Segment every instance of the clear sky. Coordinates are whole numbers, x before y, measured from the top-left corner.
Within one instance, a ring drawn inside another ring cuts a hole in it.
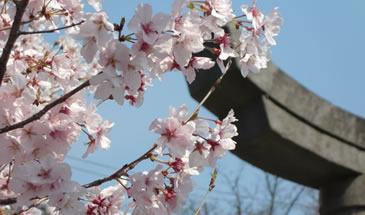
[[[365,7],[365,1],[359,0],[337,1],[320,1],[310,0],[304,1],[282,0],[257,0],[257,5],[267,14],[277,5],[284,20],[281,33],[277,38],[278,45],[272,49],[272,60],[288,74],[309,89],[336,105],[365,118],[365,101],[364,97],[365,87],[365,69],[364,65],[365,59],[365,15],[363,11]],[[113,102],[106,102],[100,106],[100,112],[103,117],[114,121],[115,125],[109,136],[112,140],[111,148],[108,152],[100,150],[88,156],[87,161],[97,163],[93,164],[77,161],[75,157],[80,158],[86,149],[82,144],[83,140],[73,146],[71,153],[72,157],[67,160],[74,169],[74,179],[83,184],[100,177],[108,175],[114,171],[108,167],[99,167],[95,164],[103,163],[115,169],[132,160],[146,151],[158,137],[147,130],[150,123],[154,118],[167,116],[169,104],[176,107],[186,103],[191,111],[195,107],[196,103],[189,95],[183,76],[176,71],[166,75],[162,82],[154,82],[154,87],[149,88],[146,93],[144,105],[137,109],[128,105],[120,106]],[[132,16],[136,5],[141,2],[148,2],[153,6],[154,12],[162,11],[168,13],[172,0],[129,1],[119,0],[105,0],[104,8],[112,21],[118,23],[123,15],[128,21]],[[233,172],[239,169],[242,163],[230,154],[219,164],[224,171]],[[261,174],[250,166],[244,179],[249,182],[255,182]],[[251,4],[251,0],[232,0],[236,15],[242,14],[239,8],[240,4]],[[209,181],[206,175],[204,179],[198,179],[201,189],[205,189],[204,180]],[[141,169],[146,168],[150,162],[146,161],[141,165]],[[203,115],[214,117],[204,110]],[[224,190],[224,187],[218,187],[217,190]]]

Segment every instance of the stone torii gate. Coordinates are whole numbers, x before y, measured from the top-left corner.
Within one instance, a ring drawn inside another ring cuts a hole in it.
[[[282,72],[273,64],[269,64],[268,68],[257,74],[250,74],[248,78],[243,79],[235,61],[218,87],[204,105],[209,110],[222,119],[232,107],[239,120],[237,124],[239,135],[236,139],[237,146],[233,153],[242,159],[264,170],[297,183],[321,190],[320,191],[320,215],[365,215],[365,120],[333,105],[313,93]],[[217,66],[207,71],[201,71],[197,73],[197,78],[189,87],[192,97],[199,101],[204,97],[221,73]]]

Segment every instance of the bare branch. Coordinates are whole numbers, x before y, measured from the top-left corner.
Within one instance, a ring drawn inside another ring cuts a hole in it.
[[[84,20],[77,23],[74,23],[70,25],[64,26],[59,28],[48,30],[38,31],[26,32],[22,32],[22,31],[18,34],[25,35],[34,34],[51,33],[61,30],[73,27],[80,25],[85,22]]]
[[[230,67],[232,63],[232,59],[230,57],[229,59],[225,69],[225,72],[220,76],[209,90],[205,96],[200,102],[191,114],[186,121],[187,122],[193,119],[197,115],[200,108],[210,96],[216,89],[219,85],[225,75]]]
[[[106,182],[110,181],[114,179],[120,178],[121,176],[125,176],[129,175],[127,173],[142,161],[148,159],[153,151],[154,150],[156,149],[157,145],[158,144],[154,144],[152,148],[151,148],[144,154],[132,162],[123,166],[123,167],[111,175],[102,179],[99,179],[87,184],[83,185],[83,187],[88,188],[101,185],[102,184]]]
[[[0,134],[19,128],[21,128],[30,123],[41,118],[44,115],[51,109],[57,105],[62,103],[75,94],[86,87],[90,85],[89,79],[71,91],[67,93],[59,98],[48,104],[41,110],[30,117],[20,122],[16,123],[12,125],[6,126],[2,128],[0,128]]]
[[[232,182],[232,178],[231,175],[227,175],[225,172],[223,175],[227,182],[235,198],[235,200],[234,205],[236,210],[236,214],[239,215],[243,214],[244,209],[242,207],[242,199],[240,191],[240,184],[239,184],[241,177],[242,172],[243,174],[243,165],[238,172],[240,173],[234,177]]]
[[[205,196],[200,205],[195,212],[194,215],[199,215],[199,214],[205,203],[209,195],[215,187],[215,183],[216,177],[218,173],[217,168],[215,168],[213,173],[212,174],[211,179],[210,181],[208,190]]]
[[[267,187],[268,191],[270,194],[270,198],[269,215],[273,215],[275,210],[276,197],[277,195],[278,190],[279,178],[278,176],[274,176],[273,183],[268,173],[265,173],[265,180]]]
[[[15,43],[20,34],[19,33],[19,29],[21,25],[21,21],[27,5],[29,1],[30,0],[14,0],[14,1],[16,5],[16,13],[15,15],[13,24],[9,35],[8,40],[3,50],[0,60],[0,87],[2,82],[2,81],[6,71],[6,68],[9,57]]]
[[[305,190],[305,189],[304,185],[297,193],[295,197],[293,198],[288,207],[285,213],[283,214],[285,215],[289,215],[290,212],[293,207],[299,199],[301,195]]]

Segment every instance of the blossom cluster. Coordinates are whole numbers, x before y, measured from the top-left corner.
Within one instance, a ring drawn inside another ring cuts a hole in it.
[[[160,135],[153,152],[147,157],[158,164],[154,170],[117,176],[118,184],[101,190],[98,186],[83,186],[71,180],[71,168],[64,160],[72,146],[82,134],[88,137],[84,158],[99,148],[109,149],[111,141],[106,135],[115,123],[104,119],[97,113],[98,105],[86,100],[84,89],[101,103],[106,100],[113,100],[121,105],[126,101],[137,108],[143,104],[144,94],[155,78],[162,80],[164,73],[174,70],[182,71],[189,83],[193,82],[198,70],[211,68],[217,63],[225,74],[223,61],[238,57],[242,75],[247,77],[248,71],[256,72],[265,67],[270,58],[270,46],[277,44],[273,37],[278,35],[282,21],[276,7],[266,18],[256,6],[255,0],[251,6],[241,6],[241,15],[234,15],[231,0],[210,0],[202,1],[174,0],[170,14],[153,13],[151,5],[145,3],[137,6],[134,16],[126,24],[123,18],[120,24],[109,23],[107,14],[102,9],[102,0],[87,0],[96,12],[85,12],[82,0],[19,0],[0,2],[0,30],[1,64],[5,65],[4,77],[0,81],[0,131],[15,125],[20,125],[0,133],[0,200],[15,199],[15,203],[0,209],[0,214],[6,210],[27,210],[27,214],[41,214],[40,210],[28,207],[44,199],[46,208],[52,214],[170,214],[183,205],[194,184],[190,176],[197,175],[206,167],[214,167],[217,160],[225,155],[227,150],[234,150],[236,142],[231,139],[237,135],[237,129],[232,123],[236,121],[232,110],[224,120],[207,120],[198,116],[188,117],[187,107],[171,108],[168,118],[152,121],[150,130]],[[239,41],[233,41],[223,27],[231,23],[242,31]],[[42,33],[59,32],[61,34],[53,44],[49,44]],[[196,54],[206,49],[211,51],[215,58],[200,57]],[[125,212],[120,211],[126,198],[130,199]],[[26,2],[24,14],[20,14],[22,2]],[[207,42],[216,44],[216,48],[205,47]],[[12,37],[17,40],[11,42]]]

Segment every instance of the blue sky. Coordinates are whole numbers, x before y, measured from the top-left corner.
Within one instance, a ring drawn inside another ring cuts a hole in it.
[[[332,103],[359,116],[365,117],[365,102],[364,98],[365,86],[365,69],[363,64],[365,60],[365,22],[365,14],[363,10],[365,6],[365,1],[356,0],[340,1],[320,1],[310,0],[304,1],[282,0],[257,0],[257,5],[267,14],[277,5],[284,20],[281,33],[277,38],[278,45],[272,49],[272,61],[288,74],[309,89]],[[134,159],[145,152],[158,137],[147,130],[150,124],[155,118],[167,116],[169,104],[176,107],[186,103],[191,111],[197,104],[189,95],[185,81],[182,75],[177,72],[171,72],[165,76],[163,82],[155,81],[153,87],[149,88],[145,96],[145,101],[143,106],[137,109],[126,105],[121,106],[111,101],[105,103],[100,106],[100,112],[103,117],[114,121],[115,125],[109,136],[112,140],[111,150],[107,151],[100,150],[88,156],[87,160],[98,164],[103,163],[110,167],[102,167],[88,163],[77,161],[75,157],[80,158],[86,148],[82,144],[83,140],[73,146],[71,153],[72,157],[67,160],[74,169],[73,178],[83,184],[102,176],[106,176],[113,172],[112,168],[117,168]],[[104,9],[113,22],[119,23],[121,17],[125,17],[128,21],[133,15],[134,9],[139,2],[148,2],[153,6],[154,12],[162,11],[168,13],[172,0],[132,1],[120,1],[105,0]],[[228,155],[219,165],[223,171],[233,172],[239,169],[244,164],[232,155]],[[262,174],[246,164],[245,179],[249,184],[262,179]],[[249,0],[232,1],[237,15],[241,14],[239,7],[242,4],[252,4]],[[206,175],[198,181],[201,189],[205,189],[209,180]],[[150,161],[144,161],[139,169],[148,168]],[[202,116],[215,117],[206,111],[202,111]],[[218,187],[217,190],[224,190],[226,187]],[[79,171],[83,169],[89,172]]]

